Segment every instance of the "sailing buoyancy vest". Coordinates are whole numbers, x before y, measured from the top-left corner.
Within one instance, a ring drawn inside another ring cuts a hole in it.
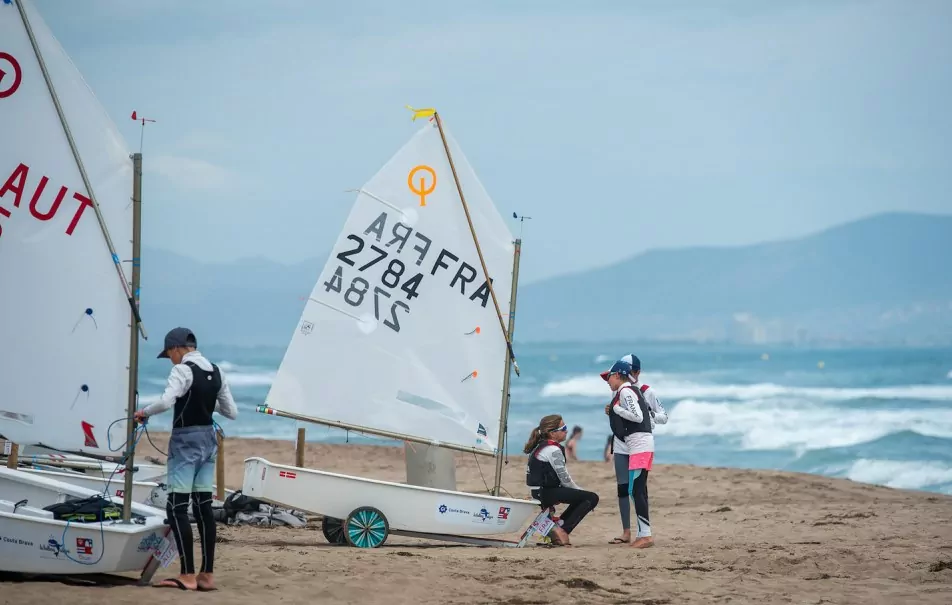
[[[552,465],[547,461],[538,459],[537,455],[543,448],[553,445],[557,447],[565,454],[565,449],[560,443],[552,440],[545,440],[536,447],[531,454],[527,466],[526,481],[526,485],[530,487],[544,487],[548,488],[557,487],[561,487],[561,481]]]
[[[610,427],[614,436],[624,443],[625,437],[634,433],[651,433],[651,421],[649,408],[643,393],[650,387],[646,384],[641,386],[640,389],[633,389],[636,394],[636,400],[642,413],[642,422],[634,422],[620,416],[612,410],[609,416]],[[632,385],[623,385],[614,396],[611,402],[613,408],[618,402],[622,388],[632,388]]]
[[[222,378],[218,367],[212,363],[212,371],[205,371],[193,362],[189,361],[184,363],[191,369],[193,377],[192,383],[188,391],[176,399],[174,406],[174,413],[173,428],[182,428],[192,426],[213,426],[213,417],[219,392],[222,385]]]

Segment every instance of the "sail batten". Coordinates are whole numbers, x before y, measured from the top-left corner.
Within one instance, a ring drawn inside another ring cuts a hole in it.
[[[492,454],[497,446],[506,342],[492,294],[507,317],[514,247],[510,231],[450,133],[443,127],[470,216],[463,207],[438,126],[429,121],[358,191],[352,210],[311,293],[265,402],[270,408],[311,418],[336,419],[339,423],[401,435],[425,443],[453,444],[453,448]],[[476,248],[469,221],[479,237],[482,260]]]

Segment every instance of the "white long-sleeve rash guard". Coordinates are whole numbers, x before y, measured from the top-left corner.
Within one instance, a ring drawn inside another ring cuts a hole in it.
[[[618,400],[613,407],[613,411],[623,418],[636,423],[641,423],[644,417],[635,392],[640,387],[636,384],[629,383],[620,387],[618,394]],[[636,432],[626,436],[623,444],[615,437],[615,453],[622,454],[634,454],[654,451],[654,439],[652,433],[640,433]],[[668,418],[665,410],[649,388],[643,394],[648,405],[648,410],[651,417],[651,425],[653,430],[656,422],[660,424],[666,423]]]

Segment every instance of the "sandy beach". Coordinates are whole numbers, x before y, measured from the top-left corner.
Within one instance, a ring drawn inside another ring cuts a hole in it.
[[[656,547],[642,551],[606,543],[620,531],[613,471],[607,462],[574,462],[569,467],[579,484],[600,494],[601,502],[572,535],[572,548],[493,549],[392,537],[381,548],[370,550],[331,546],[323,538],[317,516],[303,529],[220,526],[216,574],[221,590],[216,593],[184,593],[178,590],[135,587],[78,587],[48,582],[7,582],[0,585],[0,603],[68,602],[74,605],[153,602],[258,604],[323,602],[392,605],[425,603],[498,604],[598,603],[655,605],[686,603],[952,603],[952,496],[877,487],[843,480],[788,473],[657,465],[649,482]],[[406,480],[402,450],[384,447],[308,444],[306,466],[395,481]],[[226,447],[226,482],[229,488],[241,488],[243,459],[253,455],[284,463],[294,462],[294,442],[229,438]],[[457,474],[460,490],[483,491],[493,472],[492,460],[458,454]],[[524,497],[524,457],[510,457],[503,486],[515,497]],[[157,578],[177,574],[178,561],[157,573]],[[163,457],[145,443],[137,454]],[[166,435],[152,435],[154,442],[163,449]]]

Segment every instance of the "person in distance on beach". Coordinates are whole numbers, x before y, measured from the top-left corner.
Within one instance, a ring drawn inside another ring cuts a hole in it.
[[[234,421],[238,412],[227,382],[219,367],[211,363],[197,349],[197,340],[191,330],[179,326],[165,336],[164,347],[158,358],[169,358],[173,365],[165,391],[159,401],[135,413],[136,422],[145,423],[150,416],[173,409],[172,432],[169,440],[167,466],[169,486],[169,496],[166,507],[168,519],[178,550],[181,568],[179,577],[165,579],[154,586],[206,591],[216,590],[213,577],[216,537],[216,526],[212,506],[213,483],[217,456],[217,435],[213,418],[215,411]],[[192,532],[188,514],[190,498],[200,534],[202,557],[200,572],[195,574]]]
[[[573,427],[572,432],[565,446],[567,460],[575,461],[578,460],[577,451],[577,443],[582,437],[583,429],[577,425]]]
[[[631,545],[638,548],[651,547],[653,543],[649,519],[647,476],[652,466],[654,449],[653,435],[654,415],[658,416],[661,423],[667,422],[667,416],[659,402],[657,406],[660,413],[655,414],[646,398],[647,385],[639,387],[637,381],[640,374],[640,361],[635,355],[626,355],[601,376],[612,388],[613,398],[605,409],[614,438],[614,459],[618,488],[619,508],[623,529],[623,535],[612,539],[610,543],[615,544],[631,542],[630,519],[630,499],[634,501],[638,527],[636,539]]]
[[[560,414],[544,416],[538,426],[533,429],[524,448],[524,453],[529,455],[526,473],[526,483],[533,498],[539,500],[543,508],[551,508],[558,504],[568,504],[559,521],[553,529],[553,544],[565,546],[570,546],[569,535],[587,514],[597,506],[599,499],[597,494],[583,490],[572,479],[566,467],[565,451],[561,443],[566,438],[567,428]]]

